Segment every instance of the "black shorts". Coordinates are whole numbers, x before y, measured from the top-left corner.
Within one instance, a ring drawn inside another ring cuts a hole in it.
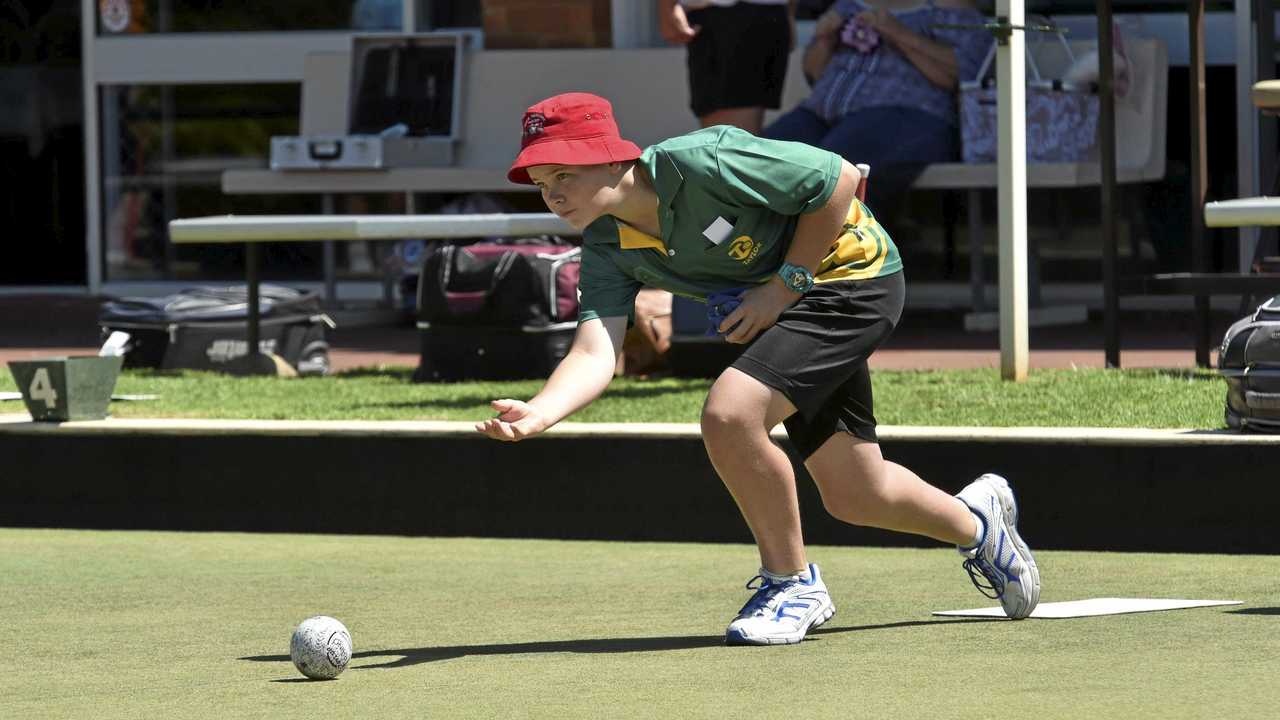
[[[790,44],[790,30],[786,5],[762,5],[741,2],[727,7],[713,6],[688,12],[689,23],[701,29],[687,45],[687,60],[691,106],[694,116],[702,117],[718,110],[748,107],[779,108],[781,100]]]
[[[869,442],[878,442],[871,384],[867,358],[888,338],[900,319],[905,297],[904,273],[900,272],[887,276],[863,280],[838,281],[816,285],[794,305],[783,312],[776,323],[758,336],[731,366],[785,395],[798,411],[783,422],[789,437],[804,459],[809,457],[836,432],[846,432]]]

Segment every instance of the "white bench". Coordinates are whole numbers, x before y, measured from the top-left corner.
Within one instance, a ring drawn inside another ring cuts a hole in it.
[[[1206,203],[1203,212],[1206,227],[1280,226],[1280,197],[1261,196]],[[1280,273],[1253,273],[1225,274],[1205,274],[1199,281],[1246,294],[1246,298],[1280,292]],[[1252,90],[1253,103],[1263,112],[1280,113],[1280,80],[1267,80],[1256,83]]]
[[[1155,39],[1133,39],[1127,45],[1131,66],[1131,83],[1127,94],[1116,102],[1116,175],[1119,185],[1159,181],[1165,176],[1168,90],[1168,56],[1163,42]],[[997,164],[941,163],[928,166],[911,187],[921,190],[966,190],[972,313],[965,318],[966,329],[992,330],[998,326],[998,313],[986,312],[983,227],[981,192],[997,188]],[[1072,163],[1031,163],[1026,166],[1028,190],[1054,190],[1101,185],[1101,168],[1096,149],[1088,160]],[[1037,43],[1033,51],[1041,71],[1047,77],[1060,77],[1070,60],[1059,44]],[[1088,311],[1082,306],[1052,308],[1032,307],[1028,324],[1039,325],[1084,321]],[[1029,243],[1032,303],[1037,305],[1039,268],[1034,243]],[[1072,49],[1078,57],[1096,47],[1096,42],[1072,42]]]
[[[1265,196],[1207,203],[1204,210],[1206,226],[1213,227],[1274,226],[1280,225],[1280,197],[1268,197]],[[1280,80],[1265,80],[1254,84],[1251,94],[1254,105],[1264,112],[1280,115]]]
[[[1280,197],[1268,197],[1264,196],[1206,203],[1204,211],[1206,226],[1214,227],[1280,226]]]

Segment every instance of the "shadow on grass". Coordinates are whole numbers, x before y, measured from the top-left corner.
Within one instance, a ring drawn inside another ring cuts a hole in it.
[[[724,635],[700,636],[683,636],[574,640],[463,646],[451,646],[373,650],[354,653],[351,659],[374,658],[393,658],[381,663],[352,666],[352,670],[383,669],[397,668],[470,656],[554,653],[622,653],[683,650],[725,646]],[[898,622],[874,625],[835,627],[825,626],[811,632],[806,642],[819,641],[824,636],[849,632],[1004,621],[996,618],[968,618],[958,619]],[[289,655],[246,656],[238,659],[256,662],[289,662]]]
[[[432,398],[391,402],[361,403],[350,405],[344,409],[355,411],[374,408],[381,408],[406,410],[437,408],[460,409],[476,409],[485,413],[489,412],[489,401],[504,395],[500,387],[496,393],[494,386],[500,381],[486,381],[487,387],[451,393],[452,397],[435,399]],[[607,399],[650,399],[669,395],[693,392],[705,392],[709,386],[704,387],[697,383],[677,386],[638,383],[625,386],[616,386],[609,389],[602,398]]]
[[[411,381],[413,373],[413,368],[396,366],[392,367],[385,366],[379,367],[367,366],[345,370],[335,373],[335,376],[346,378],[387,377],[407,381]]]
[[[136,367],[123,369],[123,373],[134,377],[143,378],[171,378],[198,377],[201,372],[197,371],[180,369],[167,369]],[[211,372],[207,372],[208,375],[216,375],[216,373]]]
[[[1224,611],[1227,614],[1260,615],[1275,616],[1280,616],[1280,607],[1258,607],[1254,608],[1248,608]]]
[[[1199,368],[1195,369],[1153,368],[1142,369],[1129,369],[1127,372],[1138,375],[1147,374],[1154,376],[1170,377],[1175,379],[1191,381],[1214,382],[1222,380],[1222,376],[1216,370]]]
[[[376,403],[358,403],[344,406],[343,410],[355,412],[373,409],[423,410],[434,408],[459,410],[473,409],[478,413],[488,415],[492,413],[489,403],[492,397],[482,397],[478,395],[474,397],[434,400],[386,402]]]

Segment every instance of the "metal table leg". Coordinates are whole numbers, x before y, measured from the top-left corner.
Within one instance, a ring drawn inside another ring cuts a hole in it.
[[[336,284],[336,242],[327,240],[322,243],[323,260],[322,266],[324,289],[323,301],[327,307],[336,307],[337,303]],[[334,214],[334,196],[327,193],[322,196],[322,214],[327,215]]]
[[[260,351],[260,324],[259,269],[259,249],[256,243],[246,243],[246,267],[248,302],[248,326],[247,351],[250,356],[257,355]]]
[[[248,305],[246,352],[244,356],[230,363],[228,368],[229,372],[239,375],[273,375],[277,374],[274,358],[261,352],[260,331],[259,255],[260,251],[257,243],[249,242],[245,244],[246,286]]]

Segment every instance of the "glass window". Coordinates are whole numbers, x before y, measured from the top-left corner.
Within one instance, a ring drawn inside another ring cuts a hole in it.
[[[98,0],[98,31],[100,35],[138,33],[338,30],[354,28],[356,22],[363,19],[357,12],[357,6],[367,2],[353,0],[187,0]],[[385,0],[399,5],[398,0]],[[399,17],[398,8],[394,16]]]
[[[201,0],[98,0],[98,31],[100,35],[127,34],[131,33],[285,31],[328,30],[394,31],[402,29],[403,0]],[[480,27],[482,18],[481,0],[410,0],[416,3],[419,29]]]
[[[425,30],[461,28],[479,28],[483,26],[482,0],[416,0],[418,11],[418,30]]]
[[[0,9],[0,188],[0,224],[7,236],[5,263],[0,268],[0,284],[77,284],[85,281],[84,245],[83,129],[80,17],[79,3],[74,0],[47,0],[43,2],[7,3]]]
[[[240,85],[160,85],[106,86],[101,89],[102,157],[102,226],[105,277],[107,281],[210,279],[240,279],[243,272],[243,247],[238,245],[175,246],[168,242],[167,223],[173,218],[226,214],[312,214],[320,212],[321,200],[314,196],[226,196],[221,191],[221,173],[228,169],[258,169],[267,167],[271,135],[297,135],[300,106],[300,85],[292,83]],[[288,279],[319,279],[321,272],[321,248],[319,243],[275,243],[264,246],[264,271],[273,277]]]

